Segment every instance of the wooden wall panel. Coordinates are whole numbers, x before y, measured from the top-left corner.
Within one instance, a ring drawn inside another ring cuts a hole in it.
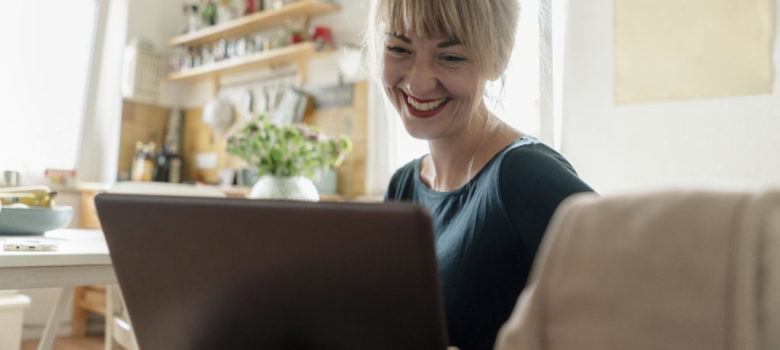
[[[122,121],[120,137],[120,145],[118,165],[118,170],[119,178],[125,180],[129,179],[130,174],[135,151],[136,142],[141,141],[145,143],[152,141],[156,144],[158,148],[162,146],[170,110],[166,108],[129,101],[124,101],[123,106]]]
[[[183,152],[184,156],[184,179],[187,181],[210,183],[218,183],[218,169],[202,169],[197,166],[197,159],[198,155],[209,154],[216,153],[218,158],[223,156],[225,147],[225,142],[216,137],[209,126],[203,123],[202,118],[202,108],[185,109],[184,138]]]
[[[353,149],[344,162],[337,170],[338,178],[338,193],[352,199],[365,194],[367,145],[368,95],[368,86],[366,82],[360,82],[353,85],[352,106],[320,109],[315,109],[304,118],[306,124],[315,126],[330,137],[337,137],[343,134],[347,135],[352,139]]]
[[[365,194],[367,145],[368,84],[364,82],[353,84],[352,105],[331,108],[309,109],[304,119],[305,123],[316,127],[330,137],[336,137],[346,133],[353,141],[353,149],[344,162],[337,170],[338,178],[338,194],[348,198],[354,198]],[[209,126],[202,122],[202,108],[197,108],[185,110],[183,150],[184,158],[184,179],[188,181],[201,182],[213,184],[219,181],[219,169],[237,169],[243,166],[244,162],[225,152],[226,138],[214,135]],[[197,157],[206,154],[216,154],[219,165],[218,169],[199,169]]]

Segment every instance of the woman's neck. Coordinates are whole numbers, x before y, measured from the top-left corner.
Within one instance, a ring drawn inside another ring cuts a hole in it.
[[[425,184],[435,191],[448,192],[460,188],[473,178],[487,163],[498,152],[522,134],[505,124],[487,111],[483,105],[483,117],[475,116],[474,124],[462,129],[459,133],[453,134],[444,139],[428,140],[430,155],[422,160],[420,177]]]

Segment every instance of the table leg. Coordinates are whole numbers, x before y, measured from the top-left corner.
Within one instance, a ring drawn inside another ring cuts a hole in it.
[[[74,287],[63,287],[61,290],[58,302],[54,309],[51,313],[47,323],[42,337],[37,350],[51,350],[59,327],[59,320],[63,314],[67,305],[73,298]]]
[[[119,344],[121,348],[129,350],[138,350],[139,348],[129,317],[125,303],[118,285],[106,285],[107,298],[106,321],[106,327],[105,350],[111,350],[114,343]],[[116,306],[120,306],[121,310],[121,316],[117,311]]]
[[[72,330],[71,334],[75,337],[85,337],[86,335],[88,316],[88,312],[85,308],[81,307],[78,303],[84,300],[86,292],[86,287],[76,287],[74,291],[74,302],[72,322]]]
[[[115,305],[114,298],[115,289],[113,285],[106,285],[105,288],[106,298],[105,321],[104,344],[104,350],[113,350],[114,332],[114,303]]]

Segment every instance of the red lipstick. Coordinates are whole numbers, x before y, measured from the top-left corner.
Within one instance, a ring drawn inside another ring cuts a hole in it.
[[[407,95],[405,92],[401,91],[404,98],[404,103],[409,114],[415,117],[420,118],[430,118],[438,114],[448,103],[451,100],[448,98],[437,107],[435,109],[428,111],[423,111],[415,109],[408,101],[407,99],[410,98],[417,102],[422,103],[426,103],[436,101],[441,99],[435,99],[425,100],[421,99],[411,96]]]

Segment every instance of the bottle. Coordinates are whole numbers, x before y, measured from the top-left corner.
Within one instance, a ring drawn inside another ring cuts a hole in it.
[[[156,168],[154,180],[156,182],[169,182],[170,174],[170,162],[167,147],[164,146],[162,151],[158,152],[155,160],[156,162]]]
[[[140,141],[136,143],[136,152],[132,166],[131,180],[144,182],[153,180],[155,175],[155,169],[154,158],[153,156],[155,147],[154,143],[144,144]]]
[[[203,22],[202,18],[199,13],[199,5],[196,3],[185,3],[183,7],[183,11],[187,19],[187,27],[185,33],[194,32],[198,30],[203,26]]]
[[[181,183],[181,178],[182,160],[175,146],[171,145],[165,145],[163,149],[158,154],[156,160],[156,172],[154,181],[159,182]]]
[[[178,153],[172,153],[169,159],[170,166],[169,175],[169,182],[174,183],[182,183],[182,159]]]
[[[256,12],[261,10],[260,6],[262,2],[258,0],[245,0],[244,11],[243,15],[248,15]]]
[[[219,0],[219,4],[217,5],[216,12],[216,24],[223,24],[231,21],[236,18],[235,10],[233,8],[229,0]]]
[[[162,150],[158,154],[156,158],[157,170],[155,177],[155,181],[162,182],[180,183],[182,180],[182,159],[179,151],[180,147],[181,133],[182,111],[177,109],[173,109],[169,117],[166,133],[165,142]]]
[[[213,1],[208,1],[202,11],[201,14],[204,24],[208,26],[212,26],[216,24],[217,16],[217,8]]]

